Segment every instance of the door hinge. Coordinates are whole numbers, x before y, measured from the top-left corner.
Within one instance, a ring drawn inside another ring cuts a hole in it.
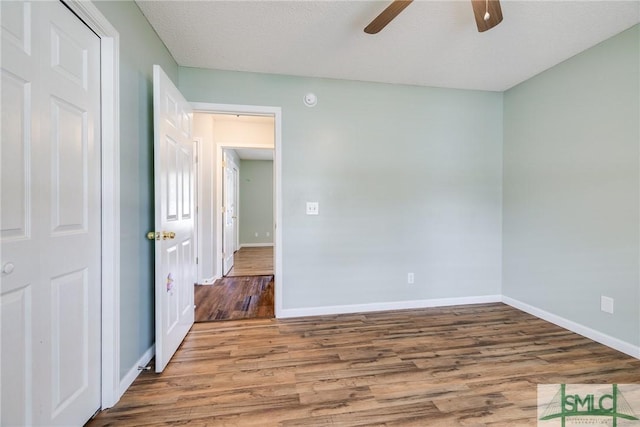
[[[222,162],[222,167],[225,168],[227,167],[227,162],[225,161]]]
[[[199,259],[197,256],[195,259],[195,264],[198,264],[199,263]]]

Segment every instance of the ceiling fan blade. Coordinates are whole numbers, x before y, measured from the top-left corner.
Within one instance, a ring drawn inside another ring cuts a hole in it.
[[[476,23],[479,32],[484,32],[498,25],[503,19],[503,17],[499,0],[471,0],[473,8]],[[485,20],[485,15],[488,11],[489,19]]]
[[[380,31],[409,5],[413,0],[395,0],[385,9],[364,29],[365,33],[371,34],[375,34]]]

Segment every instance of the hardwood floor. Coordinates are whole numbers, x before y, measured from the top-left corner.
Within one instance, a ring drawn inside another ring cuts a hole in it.
[[[185,425],[190,426],[476,426],[536,426],[537,383],[640,383],[640,361],[503,304],[479,305],[319,317],[201,323],[195,325],[163,374],[143,372],[115,407],[99,414],[89,426]]]
[[[265,275],[274,275],[273,257],[274,257],[273,247],[243,247],[234,254],[234,265],[226,277],[250,276]]]
[[[195,314],[195,321],[199,322],[219,320],[262,318],[274,318],[273,247],[245,247],[236,252],[234,258],[234,266],[226,277],[219,279],[212,285],[196,285],[194,298],[196,307]]]
[[[200,322],[218,320],[261,318],[274,318],[274,283],[273,276],[246,276],[244,277],[226,277],[218,280],[212,285],[196,285],[194,299],[196,307],[195,312],[195,321]]]

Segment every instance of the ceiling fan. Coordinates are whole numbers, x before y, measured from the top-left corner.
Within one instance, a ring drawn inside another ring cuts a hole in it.
[[[494,27],[500,23],[503,18],[499,0],[471,0],[472,5],[477,26],[479,32],[484,32]],[[378,15],[364,30],[367,34],[375,34],[379,32],[407,7],[414,0],[394,0],[391,4]]]

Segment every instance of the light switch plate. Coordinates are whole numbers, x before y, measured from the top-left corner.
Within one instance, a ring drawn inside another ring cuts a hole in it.
[[[614,302],[613,298],[608,297],[604,296],[601,296],[601,311],[612,314],[614,313]]]
[[[319,203],[317,202],[306,202],[306,214],[309,215],[318,215],[319,213]]]

